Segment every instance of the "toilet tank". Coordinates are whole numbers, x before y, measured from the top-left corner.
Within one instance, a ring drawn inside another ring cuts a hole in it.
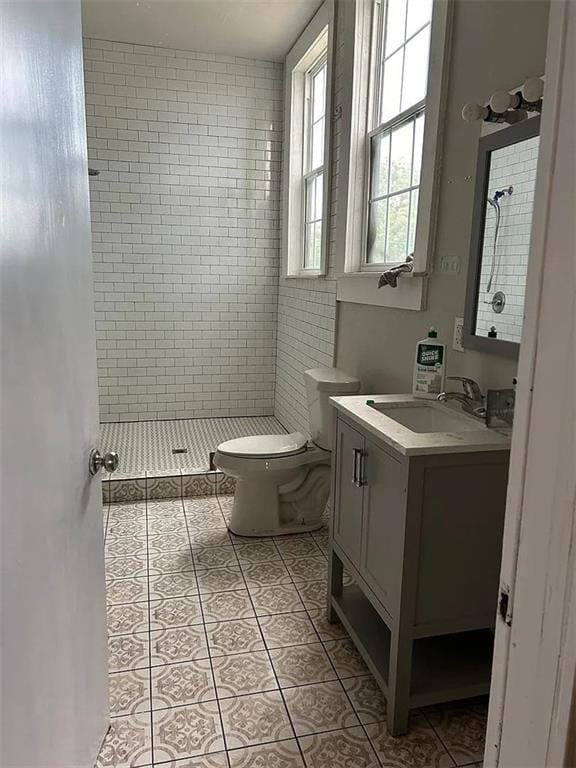
[[[312,442],[325,450],[332,450],[333,442],[333,428],[334,420],[333,409],[329,402],[329,398],[333,396],[359,393],[361,382],[357,379],[335,368],[317,368],[304,371],[304,377],[306,386],[308,405],[309,425]]]

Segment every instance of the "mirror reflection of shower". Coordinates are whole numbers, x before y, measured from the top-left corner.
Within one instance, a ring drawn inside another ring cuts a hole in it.
[[[498,252],[498,239],[502,213],[500,203],[500,198],[512,195],[513,191],[513,185],[503,189],[497,190],[492,197],[488,197],[487,201],[495,212],[496,217],[496,221],[493,239],[491,267],[489,276],[485,291],[488,295],[491,291],[500,267],[500,255]],[[506,300],[505,293],[498,290],[490,300],[485,300],[484,303],[491,304],[494,312],[501,313],[504,308]]]

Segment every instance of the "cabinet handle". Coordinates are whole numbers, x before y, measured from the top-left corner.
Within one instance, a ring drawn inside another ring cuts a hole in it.
[[[356,487],[360,487],[365,484],[363,479],[364,467],[364,450],[357,448],[353,448],[353,477],[352,482]]]
[[[365,451],[360,451],[360,462],[359,483],[358,481],[359,486],[363,486],[367,484],[365,469],[365,461],[367,454]]]

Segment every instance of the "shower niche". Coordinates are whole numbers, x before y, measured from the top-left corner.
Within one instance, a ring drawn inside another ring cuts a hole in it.
[[[480,138],[477,164],[463,342],[466,348],[517,357],[521,339],[537,165],[539,145],[540,116],[536,116],[507,127],[499,127]]]

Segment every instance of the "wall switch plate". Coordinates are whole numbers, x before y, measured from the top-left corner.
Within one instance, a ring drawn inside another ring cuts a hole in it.
[[[464,318],[460,317],[455,317],[454,321],[453,338],[453,342],[452,347],[454,351],[465,352],[462,344]]]
[[[460,270],[460,260],[459,256],[455,255],[446,255],[442,257],[440,265],[441,271],[442,273],[454,275],[459,274]]]

